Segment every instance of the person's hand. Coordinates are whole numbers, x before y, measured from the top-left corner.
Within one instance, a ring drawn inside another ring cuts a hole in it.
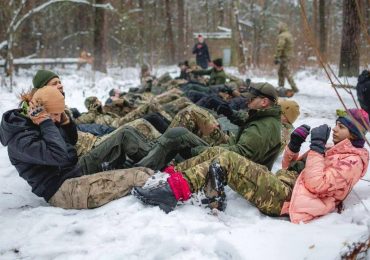
[[[279,58],[275,58],[274,61],[275,66],[276,65],[280,64],[280,59]]]
[[[46,111],[41,103],[42,102],[37,101],[34,103],[31,101],[29,105],[28,114],[29,118],[31,119],[34,124],[38,125],[42,123],[44,121],[51,118],[50,117],[49,115]]]
[[[327,126],[329,125],[323,124],[325,125],[319,125],[321,126],[312,129],[311,132],[311,142],[310,149],[319,153],[324,154],[325,152],[325,146],[329,137],[331,129]]]
[[[310,132],[310,126],[303,124],[295,129],[291,134],[290,139],[290,141],[288,145],[289,148],[292,152],[297,153],[299,152],[302,144],[306,139]]]
[[[197,44],[197,48],[199,49],[202,48],[202,44]]]
[[[61,114],[61,120],[60,124],[62,125],[66,125],[70,123],[70,119],[68,115],[64,112]]]

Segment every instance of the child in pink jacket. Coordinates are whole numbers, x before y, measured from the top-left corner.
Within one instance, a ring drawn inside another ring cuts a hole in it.
[[[293,223],[306,222],[334,211],[341,208],[342,202],[347,196],[357,182],[366,172],[368,166],[369,156],[368,152],[364,147],[366,130],[370,127],[367,113],[361,109],[349,109],[348,114],[343,111],[336,121],[336,125],[333,130],[333,138],[334,146],[327,148],[326,143],[329,137],[330,129],[327,125],[322,125],[311,130],[311,143],[309,151],[299,157],[299,151],[302,143],[304,142],[310,131],[310,127],[306,125],[299,126],[291,135],[291,140],[286,149],[284,154],[282,163],[283,169],[300,169],[299,165],[304,165],[304,167],[295,183],[290,201],[284,203],[281,214],[289,214],[290,218]]]

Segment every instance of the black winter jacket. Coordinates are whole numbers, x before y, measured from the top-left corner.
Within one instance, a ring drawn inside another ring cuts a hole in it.
[[[370,117],[370,72],[366,70],[364,70],[360,75],[358,78],[357,90],[357,94],[358,100],[362,108],[368,113],[369,113],[369,119]]]
[[[72,122],[64,126],[58,126],[50,119],[45,120],[38,126],[34,124],[29,118],[21,114],[19,109],[6,111],[3,115],[0,128],[0,140],[3,145],[8,147],[8,154],[11,162],[15,167],[21,177],[25,179],[32,188],[32,192],[48,201],[55,193],[66,179],[82,176],[82,172],[77,164],[77,154],[74,146],[77,141],[77,132],[75,124]]]

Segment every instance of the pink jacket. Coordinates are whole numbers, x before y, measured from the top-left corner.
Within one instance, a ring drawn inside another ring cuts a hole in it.
[[[327,214],[335,210],[336,206],[345,199],[353,187],[366,172],[368,166],[369,154],[366,149],[354,147],[348,139],[346,139],[327,150],[324,156],[314,151],[309,151],[307,154],[306,166],[299,176],[293,189],[292,196],[290,202],[285,202],[281,214],[285,214],[289,213],[292,223],[307,222],[313,219]],[[287,147],[284,154],[282,165],[284,169],[288,168],[290,162],[298,159],[298,153],[294,153]]]

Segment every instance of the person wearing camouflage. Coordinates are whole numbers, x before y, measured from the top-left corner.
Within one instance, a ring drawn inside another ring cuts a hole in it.
[[[212,86],[210,85],[215,85],[224,84],[226,81],[227,76],[223,68],[223,62],[221,58],[219,58],[214,60],[213,61],[213,68],[212,68],[208,70],[197,70],[191,71],[192,74],[200,76],[207,75],[211,76],[210,77],[210,78],[207,85]]]
[[[120,126],[119,123],[120,116],[114,113],[106,112],[103,111],[102,105],[98,98],[94,96],[93,96],[86,98],[84,103],[86,108],[87,108],[88,112],[84,113],[83,113],[76,119],[75,120],[76,124],[87,124],[94,123],[99,124],[106,125],[117,128]]]
[[[190,105],[184,109],[179,112],[173,119],[169,127],[171,128],[176,127],[184,127],[201,138],[205,141],[212,146],[227,142],[228,136],[221,130],[218,122],[209,112],[202,108],[195,105]]]
[[[237,135],[228,137],[227,142],[223,143],[219,140],[217,140],[220,146],[228,150],[233,151],[255,162],[267,166],[270,170],[278,155],[281,145],[281,137],[280,106],[276,105],[277,99],[277,94],[275,88],[266,82],[249,89],[248,98],[251,100],[248,105],[250,110],[245,114],[232,115],[239,118],[240,127]],[[156,162],[162,162],[161,158],[163,154],[170,155],[177,155],[170,149],[176,149],[176,147],[184,145],[183,140],[174,136],[168,135],[166,141],[156,145],[151,152],[135,165],[151,168],[157,170],[165,166]],[[204,120],[198,122],[198,125],[194,124],[193,130],[200,127],[206,127],[199,132],[210,135],[213,132],[216,136],[220,135],[221,140],[225,140],[226,136],[217,130],[218,124],[209,124]],[[208,143],[204,142],[207,144],[194,146],[194,143],[188,144],[190,155],[195,156],[206,150],[210,147]],[[196,136],[187,129],[181,128],[183,132],[188,132],[187,136]],[[166,146],[162,144],[171,142],[173,146]],[[214,137],[209,139],[213,142],[217,141]],[[184,119],[183,122],[191,122],[191,120]],[[173,140],[168,141],[168,138]]]
[[[278,76],[279,78],[278,83],[279,87],[283,88],[285,83],[285,78],[287,79],[291,87],[294,92],[298,92],[299,90],[296,85],[294,81],[290,71],[288,67],[288,63],[289,63],[293,55],[293,37],[288,30],[287,24],[280,22],[278,26],[279,33],[277,37],[277,42],[274,62],[277,66],[279,63]]]
[[[226,179],[227,185],[257,207],[262,213],[273,216],[279,216],[285,201],[289,201],[297,175],[295,171],[279,170],[274,176],[266,167],[252,161],[236,153],[220,147],[214,147],[207,150],[207,151],[195,157],[181,163],[176,166],[177,170],[183,173],[184,178],[189,182],[192,192],[196,192],[202,189],[206,183],[206,178],[211,164],[215,163],[219,164],[223,172],[227,175]]]

